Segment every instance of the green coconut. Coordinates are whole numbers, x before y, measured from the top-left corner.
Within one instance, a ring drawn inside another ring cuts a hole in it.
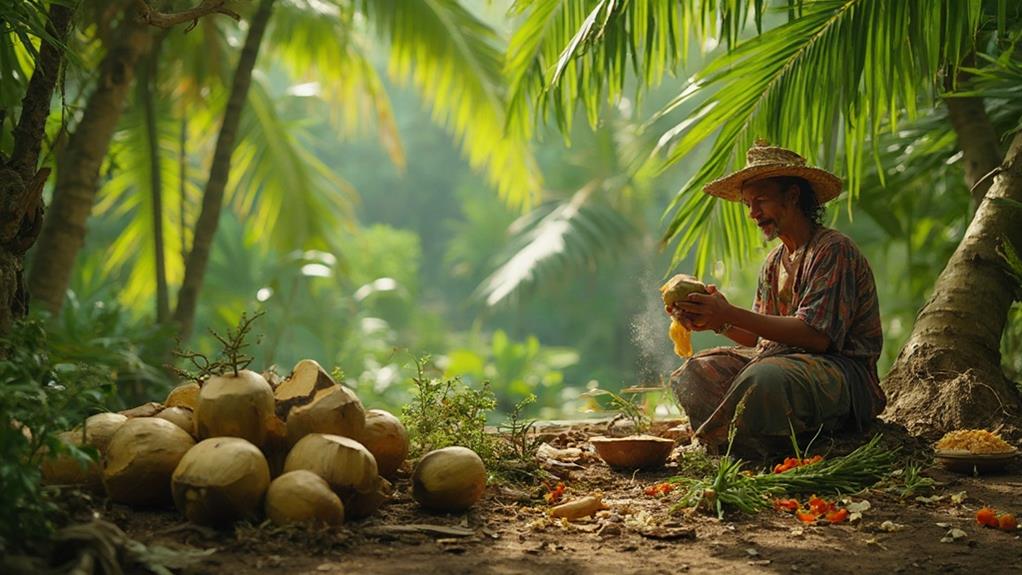
[[[660,291],[665,305],[671,305],[686,300],[689,294],[694,293],[707,293],[706,286],[700,281],[694,277],[686,274],[676,274],[660,287]]]

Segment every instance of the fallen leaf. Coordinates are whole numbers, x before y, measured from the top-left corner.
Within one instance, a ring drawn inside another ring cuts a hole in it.
[[[940,541],[942,543],[949,543],[954,542],[967,537],[967,533],[961,529],[951,528]]]
[[[967,492],[963,490],[963,491],[958,492],[951,495],[951,502],[955,505],[961,505],[967,498]]]
[[[905,529],[906,525],[899,524],[889,520],[886,520],[880,524],[879,529],[886,532],[897,532]]]
[[[867,500],[863,500],[861,501],[848,503],[845,507],[850,513],[861,513],[871,508],[871,503]]]

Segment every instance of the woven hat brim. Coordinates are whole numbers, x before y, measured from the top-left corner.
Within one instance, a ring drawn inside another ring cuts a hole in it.
[[[817,201],[820,205],[840,195],[842,185],[840,179],[826,170],[815,167],[779,165],[770,165],[748,167],[709,183],[702,189],[705,193],[731,201],[741,201],[741,188],[745,183],[776,176],[793,176],[803,178],[809,182],[817,197]]]

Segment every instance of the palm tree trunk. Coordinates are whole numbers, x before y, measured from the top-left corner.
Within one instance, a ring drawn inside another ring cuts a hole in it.
[[[151,198],[155,257],[156,305],[156,319],[159,324],[165,324],[170,318],[169,303],[169,295],[166,276],[163,229],[161,158],[156,107],[158,93],[156,82],[159,58],[159,50],[164,36],[161,34],[155,41],[151,53],[140,63],[140,77],[137,85],[144,112],[147,143],[149,149]]]
[[[50,169],[36,170],[53,93],[56,85],[63,56],[60,47],[44,41],[39,49],[34,70],[22,103],[20,118],[14,130],[14,143],[11,159],[0,158],[0,333],[6,333],[14,320],[26,316],[28,309],[28,296],[23,279],[25,253],[35,243],[43,218],[42,191]],[[67,37],[75,6],[52,3],[48,12],[48,26],[50,35],[61,42]]]
[[[973,208],[977,209],[990,186],[992,178],[979,181],[996,167],[1002,155],[999,149],[996,132],[986,111],[982,98],[972,97],[965,98],[949,97],[944,100],[948,110],[948,116],[957,135],[960,149],[963,153],[963,161],[966,179],[971,191]],[[963,76],[959,81],[965,81]]]
[[[144,24],[137,23],[134,18],[126,17],[113,37],[114,41],[102,62],[96,88],[90,96],[81,119],[69,141],[62,157],[53,196],[34,255],[29,276],[29,290],[33,297],[54,314],[60,312],[76,257],[84,243],[86,224],[98,189],[99,171],[122,112],[127,95],[133,80],[138,59],[148,48],[151,34]]]
[[[1022,247],[1022,230],[1019,209],[999,202],[1000,197],[1022,202],[1022,133],[1017,133],[1000,165],[1000,170],[979,206],[961,242],[935,283],[933,294],[918,316],[910,336],[883,385],[889,399],[886,415],[916,433],[929,435],[966,427],[991,427],[1001,424],[1018,427],[1022,413],[1022,398],[1014,384],[1006,379],[1001,369],[999,346],[1009,311],[1018,288],[998,250],[1002,242],[1010,242],[1017,250]],[[970,135],[959,132],[959,140],[968,159],[976,151],[963,148],[984,143],[979,131]],[[985,139],[995,138],[991,129]]]
[[[262,38],[272,11],[273,0],[261,0],[255,14],[250,22],[246,40],[237,65],[222,125],[219,133],[209,177],[204,192],[200,214],[197,221],[191,251],[185,265],[185,272],[174,317],[179,325],[179,335],[186,340],[192,332],[199,293],[202,285],[218,223],[230,170],[231,160],[243,109]]]

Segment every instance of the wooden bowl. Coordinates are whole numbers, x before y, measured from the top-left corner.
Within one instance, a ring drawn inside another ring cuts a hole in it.
[[[645,435],[614,438],[600,436],[591,437],[589,441],[594,447],[598,455],[611,467],[623,469],[647,469],[660,467],[664,464],[674,445],[674,440]]]
[[[1000,453],[974,453],[962,450],[936,450],[934,456],[936,461],[949,470],[965,473],[978,473],[1000,471],[1018,454],[1018,450]]]

